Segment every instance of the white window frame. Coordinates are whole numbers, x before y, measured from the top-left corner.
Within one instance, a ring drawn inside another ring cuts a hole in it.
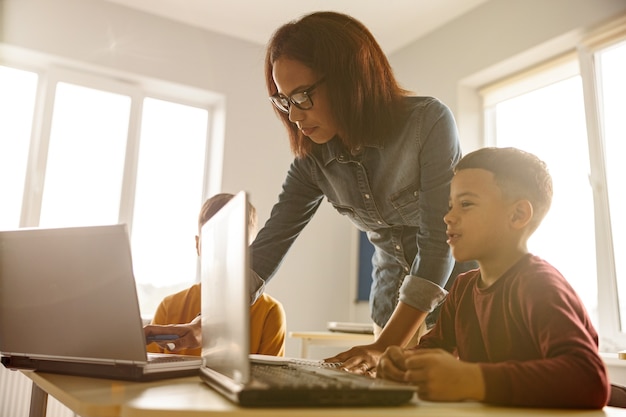
[[[41,213],[44,181],[51,130],[56,85],[59,81],[131,97],[131,105],[122,185],[118,218],[119,223],[126,223],[132,236],[133,215],[141,130],[142,105],[145,97],[208,110],[208,125],[202,190],[198,190],[202,202],[211,195],[221,192],[225,128],[225,96],[197,88],[100,68],[24,50],[17,51],[0,43],[0,65],[36,73],[38,81],[26,174],[19,227],[38,227]],[[150,300],[148,304],[157,304],[159,300]],[[146,315],[152,312],[141,309]],[[197,276],[200,268],[196,264]]]
[[[599,77],[595,70],[595,53],[616,43],[626,41],[626,17],[622,17],[601,28],[578,45],[577,51],[583,88],[591,170],[590,177],[594,199],[598,293],[599,333],[601,337],[601,343],[606,345],[606,350],[621,350],[626,348],[626,332],[622,331],[620,320],[620,312],[611,226],[603,140],[604,136],[598,87]]]
[[[31,150],[28,160],[20,227],[35,227],[39,225],[50,137],[56,90],[57,83],[63,82],[131,97],[130,117],[122,191],[118,218],[119,222],[128,223],[129,229],[132,224],[133,191],[136,174],[137,157],[142,103],[144,96],[143,92],[134,85],[82,72],[64,68],[53,67],[46,71],[39,72],[38,98],[35,105],[35,113],[31,137]]]
[[[491,122],[492,115],[487,109],[496,103],[533,89],[542,87],[575,75],[580,75],[582,81],[590,161],[590,179],[593,195],[596,250],[596,265],[598,293],[598,329],[601,351],[610,352],[626,349],[626,331],[621,330],[616,271],[612,241],[604,152],[599,93],[597,88],[598,76],[595,71],[594,54],[600,50],[622,41],[626,40],[626,16],[623,16],[599,28],[577,43],[575,48],[538,65],[533,66],[478,89],[478,93],[482,98],[485,131],[483,137],[485,146],[495,146],[495,134],[490,129],[495,124]]]

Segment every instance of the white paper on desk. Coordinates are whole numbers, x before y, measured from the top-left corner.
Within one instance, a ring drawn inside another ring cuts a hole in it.
[[[361,334],[373,334],[374,330],[373,323],[365,323],[347,322],[343,322],[331,321],[327,323],[327,329],[332,332],[352,333]]]
[[[250,354],[249,357],[251,362],[263,364],[274,365],[280,366],[281,365],[290,365],[288,364],[297,365],[303,365],[319,367],[332,368],[336,368],[341,366],[342,364],[338,362],[328,363],[321,360],[299,358],[285,357],[274,356],[270,355],[254,354]]]

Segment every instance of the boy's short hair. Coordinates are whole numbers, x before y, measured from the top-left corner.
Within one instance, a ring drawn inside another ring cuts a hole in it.
[[[198,230],[200,231],[203,225],[234,197],[234,194],[224,193],[219,193],[211,197],[205,201],[201,208],[198,219]],[[255,207],[248,203],[249,215],[248,223],[251,230],[255,230],[257,226],[257,216]]]
[[[534,154],[511,147],[504,148],[492,147],[486,147],[465,155],[455,166],[455,173],[461,170],[474,168],[487,170],[493,174],[496,183],[502,191],[505,198],[513,200],[522,199],[528,200],[532,204],[534,214],[530,224],[532,232],[537,228],[550,208],[553,194],[553,188],[552,179],[545,163]]]

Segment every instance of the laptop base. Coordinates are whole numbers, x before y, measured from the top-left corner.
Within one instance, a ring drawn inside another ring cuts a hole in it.
[[[165,379],[192,376],[198,375],[199,371],[198,367],[173,371],[144,373],[141,368],[135,365],[116,364],[116,365],[73,362],[49,360],[41,360],[18,356],[3,356],[0,361],[7,369],[14,370],[30,371],[99,378],[131,381],[140,382],[146,382]]]

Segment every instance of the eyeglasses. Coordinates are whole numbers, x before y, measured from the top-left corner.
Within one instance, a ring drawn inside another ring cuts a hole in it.
[[[303,91],[295,93],[288,97],[278,93],[269,97],[269,98],[276,108],[285,113],[289,113],[291,104],[302,110],[307,110],[312,108],[314,104],[310,96],[314,89],[326,80],[322,78],[307,89]]]

